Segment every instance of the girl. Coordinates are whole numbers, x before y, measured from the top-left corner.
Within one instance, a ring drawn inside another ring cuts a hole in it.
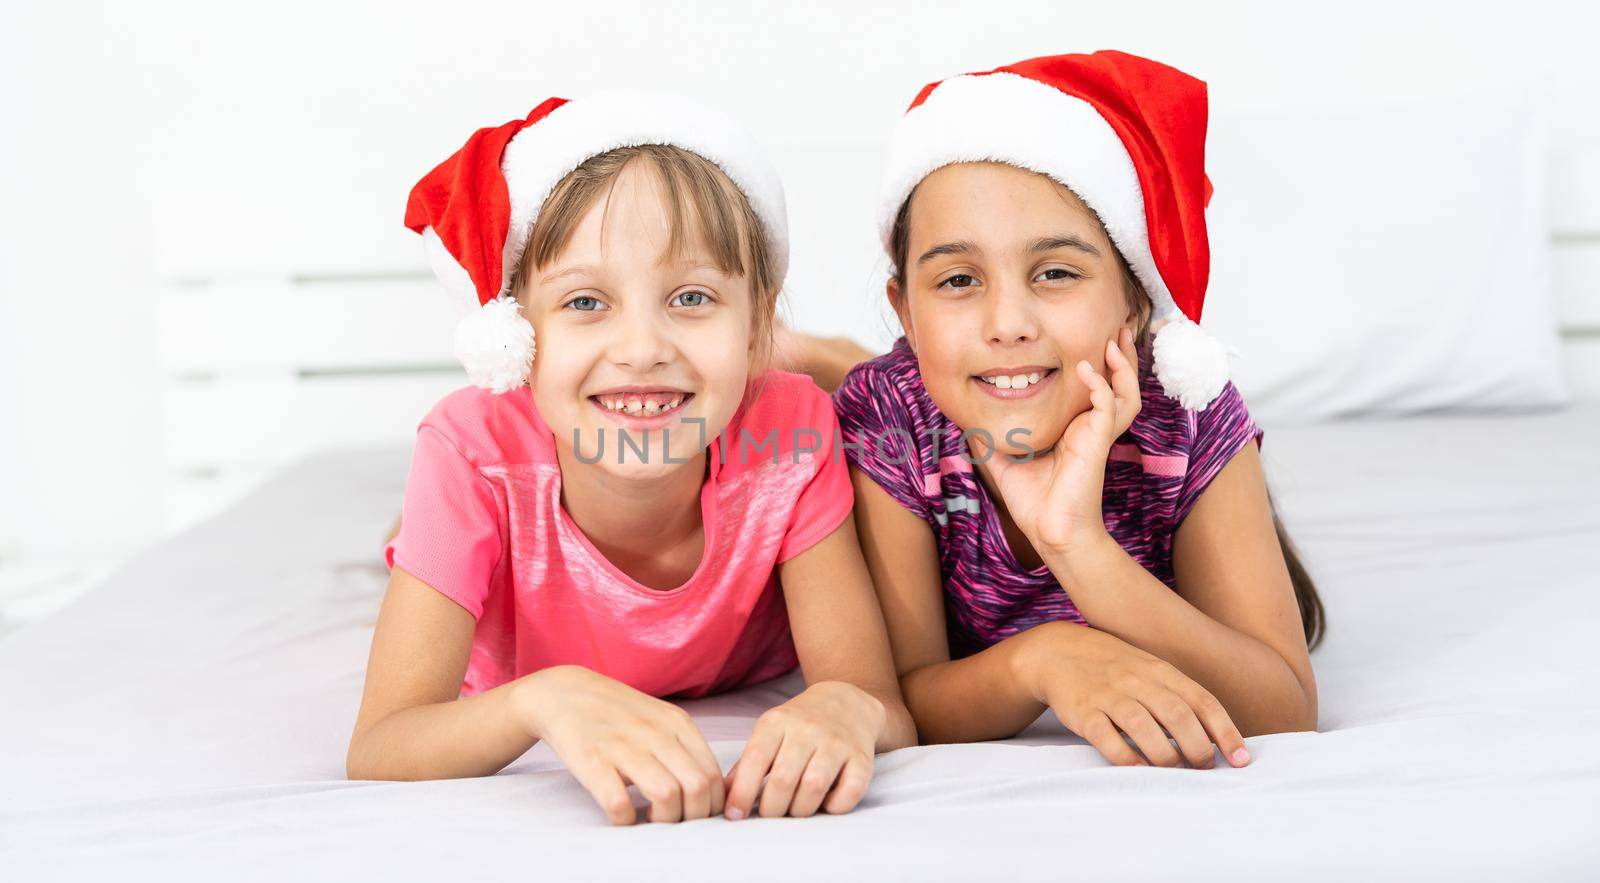
[[[615,93],[569,102],[551,98],[524,119],[480,131],[412,190],[405,223],[420,234],[440,276],[476,309],[457,329],[456,349],[475,385],[446,397],[420,424],[398,534],[385,549],[392,573],[374,635],[365,690],[346,761],[351,778],[415,779],[491,775],[544,739],[617,825],[635,821],[629,782],[649,800],[651,821],[764,815],[849,811],[866,791],[875,752],[912,744],[915,732],[898,690],[884,629],[850,519],[852,496],[845,466],[828,445],[836,428],[829,398],[803,376],[763,370],[788,253],[783,198],[775,173],[741,130],[719,115],[670,97]],[[728,777],[688,715],[659,696],[696,696],[771,678],[800,665],[808,685],[802,694],[763,715]]]
[[[1197,326],[1208,267],[1203,208],[1211,190],[1202,166],[1206,106],[1204,84],[1173,69],[1122,52],[1038,59],[925,87],[894,135],[880,223],[894,271],[886,293],[906,332],[889,353],[855,367],[835,395],[856,492],[858,530],[882,602],[903,692],[924,742],[1010,737],[1048,708],[1113,763],[1211,766],[1215,744],[1236,767],[1250,759],[1241,735],[1315,728],[1316,689],[1307,651],[1320,629],[1320,604],[1270,508],[1257,449],[1262,437],[1225,373],[1227,355]]]

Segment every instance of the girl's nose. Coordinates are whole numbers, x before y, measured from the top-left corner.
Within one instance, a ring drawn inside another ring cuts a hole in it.
[[[647,372],[670,362],[673,350],[669,337],[662,325],[662,320],[646,309],[625,310],[621,320],[613,325],[615,335],[611,341],[610,356],[615,364],[641,372]]]
[[[1008,346],[1031,341],[1039,335],[1033,293],[1024,286],[1001,283],[992,287],[984,302],[983,331],[989,342],[1004,346]]]

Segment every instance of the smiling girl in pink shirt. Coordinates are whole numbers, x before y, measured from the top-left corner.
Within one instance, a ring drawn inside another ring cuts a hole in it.
[[[876,752],[912,744],[915,731],[900,696],[881,617],[850,517],[853,498],[846,465],[833,449],[837,426],[828,396],[803,376],[767,369],[775,301],[788,260],[783,195],[775,173],[741,129],[716,113],[669,96],[611,93],[569,102],[551,98],[523,119],[480,131],[412,190],[405,223],[421,235],[440,279],[473,309],[457,330],[456,348],[474,384],[441,400],[419,427],[399,532],[385,550],[393,572],[379,618],[347,767],[351,778],[413,779],[493,775],[542,738],[618,825],[636,820],[626,785],[637,785],[655,822],[725,816],[805,814],[849,811],[865,793]],[[799,664],[808,687],[760,719],[728,776],[685,712],[658,697],[697,696],[775,677]]]

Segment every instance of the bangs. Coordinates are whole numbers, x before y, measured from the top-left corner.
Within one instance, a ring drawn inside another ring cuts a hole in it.
[[[661,190],[669,228],[668,255],[683,258],[703,252],[718,268],[729,275],[747,277],[754,292],[768,292],[774,288],[772,261],[760,220],[742,192],[717,165],[694,153],[669,145],[644,145],[620,148],[590,158],[556,185],[540,212],[513,278],[513,291],[518,291],[528,263],[537,268],[549,264],[566,248],[584,214],[602,197],[608,201],[622,170],[634,161],[645,163]]]

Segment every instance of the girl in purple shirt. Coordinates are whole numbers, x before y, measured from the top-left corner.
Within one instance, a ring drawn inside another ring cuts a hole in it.
[[[1244,735],[1316,728],[1316,690],[1308,653],[1320,630],[1321,607],[1270,506],[1258,453],[1263,436],[1227,375],[1227,353],[1198,324],[1209,263],[1203,208],[1212,191],[1203,171],[1205,84],[1169,67],[1121,52],[1041,58],[924,87],[892,140],[879,225],[894,269],[886,293],[906,333],[889,353],[854,367],[834,395],[856,492],[858,528],[887,621],[903,692],[925,743],[1013,736],[1047,708],[1114,763],[1212,766],[1216,746],[1235,767],[1249,762]]]

